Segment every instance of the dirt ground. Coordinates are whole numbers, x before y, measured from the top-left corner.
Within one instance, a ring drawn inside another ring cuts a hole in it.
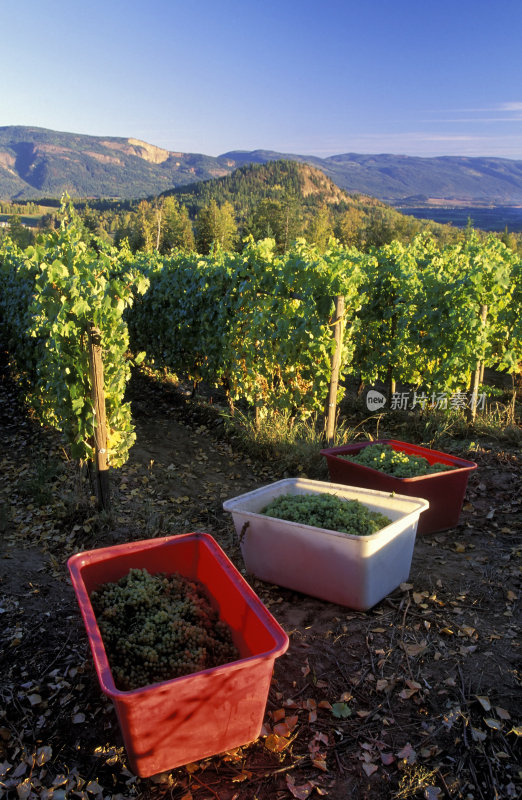
[[[66,567],[66,559],[75,552],[122,542],[184,532],[203,531],[212,534],[238,568],[245,571],[231,519],[222,509],[223,500],[286,476],[273,464],[255,462],[225,437],[220,419],[171,388],[140,382],[131,391],[137,438],[129,462],[112,476],[113,518],[95,512],[74,465],[66,460],[56,435],[35,425],[21,407],[3,359],[0,389],[0,543],[0,798],[86,799],[275,800],[326,796],[329,800],[403,798],[486,800],[521,797],[522,783],[520,748],[522,718],[519,629],[521,588],[522,472],[520,452],[485,443],[464,455],[479,464],[471,476],[459,524],[454,529],[417,538],[409,579],[368,612],[358,612],[245,577],[290,637],[288,653],[276,660],[262,737],[244,747],[150,778],[139,778],[130,771],[114,709],[99,689],[86,636]]]

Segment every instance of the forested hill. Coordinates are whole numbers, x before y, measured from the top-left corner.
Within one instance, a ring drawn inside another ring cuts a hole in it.
[[[186,206],[192,218],[196,217],[200,209],[214,199],[219,206],[226,202],[233,206],[236,218],[240,222],[246,220],[250,214],[262,204],[277,204],[287,206],[298,206],[303,213],[315,213],[321,206],[339,210],[355,206],[366,211],[375,207],[384,207],[383,203],[371,197],[353,196],[342,190],[318,169],[307,164],[281,160],[260,164],[251,164],[238,168],[230,175],[223,177],[200,182],[166,192],[163,196],[174,195],[181,204]]]
[[[110,203],[106,201],[88,201],[88,213],[90,229],[111,231],[117,242],[127,238],[133,250],[158,248],[160,252],[169,252],[174,247],[207,253],[213,242],[218,241],[223,248],[241,247],[245,237],[252,236],[256,241],[268,237],[274,239],[279,252],[285,252],[295,239],[303,237],[323,248],[332,236],[344,244],[365,248],[378,245],[396,238],[407,241],[421,231],[430,231],[436,236],[451,237],[452,233],[436,223],[407,216],[376,199],[362,195],[350,195],[339,188],[319,170],[309,165],[283,160],[241,167],[231,175],[182,187],[145,200]]]
[[[508,159],[455,157],[422,158],[400,155],[365,155],[350,153],[321,158],[314,156],[280,153],[266,150],[232,151],[216,157],[199,154],[169,151],[134,138],[101,137],[54,131],[36,127],[9,126],[0,128],[0,200],[58,198],[66,191],[74,198],[106,198],[135,199],[157,195],[172,188],[231,174],[235,170],[248,164],[287,160],[308,164],[320,170],[340,188],[350,193],[361,193],[395,205],[403,204],[418,205],[444,199],[449,205],[458,204],[493,203],[503,205],[522,203],[522,162]]]

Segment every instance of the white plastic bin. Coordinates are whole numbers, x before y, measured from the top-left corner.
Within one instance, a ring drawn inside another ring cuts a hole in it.
[[[301,478],[291,478],[282,480],[225,501],[222,507],[232,515],[247,571],[259,579],[357,610],[368,610],[401,584],[409,575],[419,515],[430,506],[427,500],[385,492]],[[380,512],[392,520],[390,524],[370,536],[346,534],[269,517],[259,513],[276,497],[283,494],[317,494],[326,492],[337,495],[342,499],[359,501],[371,510]]]

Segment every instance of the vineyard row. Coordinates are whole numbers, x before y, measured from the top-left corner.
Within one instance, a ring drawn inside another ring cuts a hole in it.
[[[96,422],[92,392],[92,365],[89,361],[89,330],[100,332],[105,388],[108,463],[117,466],[125,461],[134,437],[129,405],[122,399],[130,372],[128,353],[194,381],[224,387],[231,403],[243,399],[263,415],[276,408],[290,415],[323,412],[331,389],[332,359],[336,345],[332,330],[335,297],[343,297],[345,309],[339,367],[342,379],[351,374],[370,384],[383,380],[393,392],[395,380],[431,391],[477,391],[484,366],[515,374],[522,359],[522,263],[497,237],[481,241],[472,234],[463,242],[443,247],[422,236],[407,245],[394,242],[365,254],[333,243],[325,253],[300,240],[284,255],[277,254],[272,241],[249,242],[241,253],[218,252],[205,256],[178,253],[168,257],[117,250],[87,239],[72,208],[63,206],[61,229],[45,235],[38,244],[23,251],[5,239],[0,250],[0,312],[20,378],[39,419],[63,431],[74,457],[93,459]]]

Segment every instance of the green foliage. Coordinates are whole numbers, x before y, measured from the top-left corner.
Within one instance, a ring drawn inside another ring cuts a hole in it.
[[[9,222],[7,228],[3,229],[4,233],[0,232],[0,240],[5,235],[13,242],[23,249],[33,244],[35,239],[33,231],[21,222],[20,215],[14,214],[9,217]]]
[[[204,380],[213,385],[225,384],[232,400],[242,399],[257,407],[262,415],[275,408],[306,416],[323,409],[328,391],[333,341],[329,324],[335,294],[344,294],[351,309],[357,310],[361,254],[336,246],[322,254],[301,240],[286,255],[277,255],[273,239],[257,243],[248,240],[241,254],[219,252],[211,256],[181,255],[166,260],[150,274],[150,290],[127,316],[133,350],[143,350],[159,364],[194,381]],[[344,367],[350,361],[353,339],[356,322],[345,327]]]
[[[370,256],[366,261],[362,290],[364,298],[359,316],[361,334],[358,338],[355,360],[360,367],[362,379],[373,382],[378,379],[390,381],[391,377],[404,382],[416,382],[420,380],[418,356],[419,345],[414,313],[422,297],[422,282],[418,267],[418,257],[424,255],[423,240],[417,239],[411,247],[395,241],[370,251]]]
[[[128,315],[134,350],[144,350],[159,364],[192,380],[225,386],[232,401],[242,399],[256,408],[258,422],[276,409],[290,418],[323,412],[328,391],[333,342],[329,325],[335,294],[345,296],[346,316],[341,376],[357,372],[367,382],[396,380],[435,391],[465,391],[477,362],[515,371],[522,358],[521,318],[521,268],[518,259],[494,236],[483,241],[474,235],[457,245],[440,246],[432,239],[420,235],[408,246],[395,241],[365,254],[331,240],[325,253],[301,239],[286,253],[278,253],[274,240],[245,241],[242,253],[220,252],[210,256],[182,255],[152,262],[134,267],[151,275],[150,290]],[[484,325],[480,315],[484,304],[489,309]]]
[[[125,356],[128,346],[128,335],[122,312],[132,303],[136,294],[146,291],[148,279],[127,265],[128,252],[89,247],[84,240],[84,231],[73,209],[64,201],[60,212],[61,222],[59,230],[47,234],[32,248],[22,251],[9,242],[5,243],[0,253],[2,280],[0,306],[10,337],[10,349],[21,374],[27,397],[41,423],[50,425],[62,431],[73,457],[87,460],[93,457],[94,418],[90,383],[87,332],[92,324],[101,331],[102,338],[109,463],[114,467],[123,464],[134,438],[129,404],[122,401],[130,368]]]
[[[229,250],[233,248],[237,234],[237,228],[234,216],[234,209],[228,201],[219,205],[213,197],[209,203],[200,209],[196,222],[196,241],[198,251],[203,254],[207,254],[212,250]]]
[[[522,357],[520,314],[521,300],[519,259],[496,237],[481,238],[474,232],[461,243],[442,246],[426,236],[417,236],[409,246],[395,242],[370,251],[362,287],[364,299],[359,313],[360,329],[354,360],[363,379],[370,382],[395,380],[440,391],[465,391],[478,362],[488,367],[517,371]],[[484,324],[480,319],[485,307],[487,312]]]
[[[323,413],[328,393],[334,344],[330,322],[336,294],[344,296],[346,310],[338,400],[343,396],[343,380],[351,371],[369,382],[397,380],[437,392],[465,391],[478,364],[517,373],[522,357],[522,267],[519,258],[496,237],[482,237],[471,231],[458,243],[443,245],[422,234],[407,245],[396,240],[364,252],[324,237],[327,227],[317,228],[318,246],[299,239],[283,253],[274,240],[246,238],[240,253],[216,246],[205,256],[177,247],[164,256],[152,245],[149,253],[132,251],[125,243],[116,251],[83,226],[70,206],[62,205],[59,226],[24,251],[7,237],[0,248],[0,310],[10,338],[10,348],[38,418],[63,431],[75,457],[92,457],[93,427],[86,334],[90,324],[100,329],[103,339],[110,458],[112,465],[122,464],[133,440],[130,408],[122,401],[129,370],[125,355],[129,342],[138,362],[145,358],[191,380],[225,387],[231,404],[241,400],[255,408],[257,425],[276,411],[286,420],[309,419]],[[179,221],[182,209],[167,198],[162,206],[143,205],[143,214],[154,213],[150,242],[172,214]]]
[[[512,279],[518,274],[517,259],[496,237],[491,236],[482,241],[473,233],[464,242],[427,253],[422,274],[424,296],[415,305],[414,324],[420,334],[419,342],[422,353],[423,370],[430,375],[430,382],[440,390],[456,390],[467,387],[471,372],[479,361],[488,367],[507,366],[514,372],[522,357],[518,320],[520,308],[513,304],[517,284]],[[480,320],[483,307],[486,311],[485,324]]]

